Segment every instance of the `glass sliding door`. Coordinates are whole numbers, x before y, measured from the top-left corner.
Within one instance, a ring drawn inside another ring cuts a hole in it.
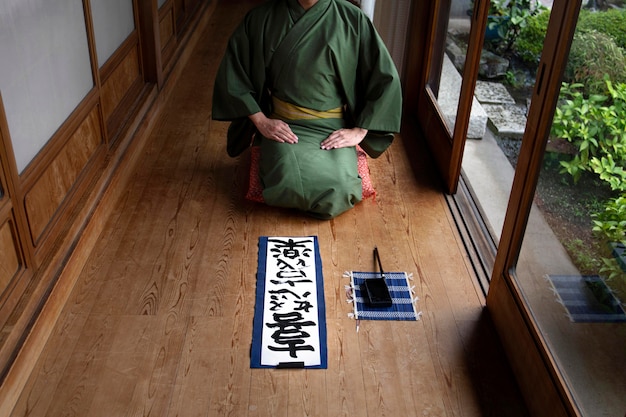
[[[624,243],[624,177],[620,174],[625,160],[620,153],[624,128],[619,126],[625,95],[618,93],[626,81],[626,72],[615,71],[624,59],[609,37],[584,29],[588,21],[602,21],[601,11],[582,10],[578,20],[580,3],[557,0],[553,5],[538,74],[528,114],[528,122],[517,158],[511,194],[502,231],[487,303],[509,354],[531,409],[556,415],[623,415],[626,411],[626,323],[624,313],[624,265],[620,259],[620,244]],[[602,79],[606,72],[613,81],[609,85]],[[609,57],[609,50],[618,55]]]
[[[618,84],[626,61],[620,41],[610,42],[611,33],[624,28],[619,17],[621,1],[591,2],[581,9],[581,1],[541,0],[542,16],[533,13],[532,28],[543,27],[543,37],[525,44],[506,41],[504,47],[483,42],[488,12],[508,4],[509,24],[530,1],[470,2],[471,14],[453,13],[460,2],[436,1],[415,3],[407,71],[407,101],[428,141],[445,182],[446,190],[459,196],[462,190],[474,204],[466,213],[459,209],[464,224],[472,216],[485,218],[482,229],[490,235],[495,257],[491,260],[490,279],[486,280],[488,310],[497,328],[532,414],[553,416],[608,415],[623,416],[626,411],[626,326],[622,312],[625,300],[624,230],[626,207],[624,120],[626,86]],[[528,68],[515,61],[493,80],[481,73],[485,59],[483,48],[506,55],[505,48],[514,48],[515,60],[538,58]],[[489,118],[488,128],[480,138],[471,138],[471,113],[476,99]],[[462,80],[455,86],[444,76],[448,59]],[[607,4],[615,15],[603,17],[598,7]],[[494,102],[494,92],[506,90],[504,102]],[[462,58],[453,58],[451,40]],[[602,78],[605,72],[610,74],[610,88]],[[561,81],[569,82],[569,88],[561,91]],[[598,79],[587,78],[590,73],[600,74]],[[447,108],[453,109],[454,116],[449,118]],[[489,31],[496,26],[490,17]],[[601,142],[609,143],[603,151]],[[591,119],[600,114],[602,120]],[[518,116],[520,121],[511,129]]]
[[[626,411],[626,316],[623,311],[626,300],[626,280],[619,245],[624,245],[624,225],[626,221],[625,180],[620,173],[625,161],[619,144],[623,142],[624,127],[615,126],[624,115],[626,94],[626,70],[614,71],[619,62],[624,60],[623,54],[605,56],[615,50],[616,40],[599,32],[584,32],[584,19],[604,19],[601,15],[614,13],[600,10],[592,12],[582,9],[565,70],[564,85],[552,125],[546,151],[540,160],[537,186],[515,271],[511,276],[541,335],[559,376],[580,413],[584,415],[623,415]],[[603,80],[604,74],[610,74],[612,90]],[[584,73],[579,69],[584,64]]]

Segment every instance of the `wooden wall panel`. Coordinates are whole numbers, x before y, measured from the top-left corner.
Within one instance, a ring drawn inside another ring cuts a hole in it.
[[[53,218],[56,212],[65,199],[81,173],[98,147],[103,142],[101,132],[98,108],[94,107],[52,162],[25,195],[25,206],[33,244],[36,246],[44,231]]]
[[[0,93],[0,183],[4,193],[0,193],[0,265],[10,272],[1,272],[0,285],[0,383],[0,409],[6,409],[6,392],[15,393],[17,388],[28,376],[26,369],[34,363],[38,350],[42,346],[72,286],[57,285],[61,270],[71,281],[85,260],[119,195],[118,186],[126,181],[144,146],[147,133],[151,130],[173,87],[170,81],[179,78],[182,63],[188,59],[191,52],[184,47],[191,38],[195,44],[201,35],[193,32],[177,38],[172,5],[175,0],[168,0],[159,12],[154,1],[134,1],[135,11],[138,16],[138,28],[100,69],[91,60],[95,86],[20,175],[15,166],[11,140]],[[206,24],[215,6],[212,0],[197,0],[206,5],[202,13],[196,13],[189,22]],[[89,2],[85,1],[85,20],[89,21]],[[41,313],[42,305],[53,309],[54,313]],[[30,329],[33,322],[41,324],[38,331]],[[162,46],[159,41],[162,37],[168,41]],[[94,48],[95,42],[91,38],[90,47]]]
[[[5,291],[13,279],[17,275],[20,270],[20,263],[19,250],[17,246],[17,237],[15,234],[15,225],[11,217],[0,224],[0,295]]]
[[[199,4],[199,0],[184,0],[185,10],[188,12],[195,10],[195,9]]]
[[[18,223],[22,218],[19,206],[16,208],[15,202],[17,193],[13,182],[8,180],[13,177],[17,177],[15,163],[9,136],[2,97],[0,95],[0,345],[6,336],[5,325],[19,299],[24,289],[28,284],[32,275],[30,251],[30,247],[24,247],[24,222]]]
[[[186,29],[187,24],[194,14],[195,10],[198,5],[198,0],[175,0],[176,31],[177,35],[181,35]]]
[[[164,11],[160,13],[159,31],[162,59],[163,66],[167,64],[171,57],[176,45],[175,38],[175,19],[174,12],[172,7],[167,7]]]
[[[147,2],[143,1],[137,3],[136,16],[137,14],[140,41],[141,45],[142,63],[144,77],[144,81],[148,83],[154,83],[160,86],[163,82],[163,76],[161,60],[161,50],[159,26],[160,19],[157,5],[152,2]]]
[[[103,83],[101,90],[101,101],[105,120],[108,121],[111,116],[115,111],[117,107],[129,91],[131,87],[141,76],[138,47],[136,44],[122,60],[119,65],[115,68],[111,74]]]
[[[18,230],[11,204],[4,204],[0,212],[0,342],[6,338],[5,326],[15,307],[19,300],[20,296],[29,282],[31,277],[24,260],[19,241]]]
[[[0,207],[2,207],[2,203],[4,199],[8,198],[8,189],[6,181],[4,175],[4,169],[2,161],[2,158],[0,158]],[[1,132],[3,126],[0,126],[0,148],[3,144],[3,136]],[[2,108],[0,108],[0,113],[1,111],[0,117],[4,118],[4,113]]]
[[[184,25],[186,19],[186,15],[185,0],[174,0],[174,13],[176,20],[176,33],[180,33]]]

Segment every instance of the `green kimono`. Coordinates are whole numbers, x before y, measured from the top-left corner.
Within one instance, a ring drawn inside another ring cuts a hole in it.
[[[237,156],[249,146],[255,130],[248,116],[260,111],[273,118],[272,98],[318,112],[343,108],[341,117],[322,118],[284,119],[298,137],[298,144],[280,143],[262,138],[255,138],[261,148],[260,175],[264,189],[263,196],[268,205],[297,208],[319,218],[332,218],[354,206],[361,198],[361,181],[357,172],[356,148],[321,150],[319,144],[335,130],[357,126],[370,131],[360,145],[371,157],[378,157],[390,144],[400,127],[402,100],[399,78],[393,61],[369,19],[361,10],[344,0],[320,0],[306,12],[296,0],[271,0],[249,12],[231,37],[215,81],[212,118],[232,121],[228,134],[227,150],[230,156]]]

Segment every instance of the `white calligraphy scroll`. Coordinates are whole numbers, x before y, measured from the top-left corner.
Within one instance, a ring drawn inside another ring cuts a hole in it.
[[[322,271],[317,237],[261,237],[259,241],[259,269],[257,275],[257,294],[253,334],[252,367],[311,367],[326,368],[326,331]]]

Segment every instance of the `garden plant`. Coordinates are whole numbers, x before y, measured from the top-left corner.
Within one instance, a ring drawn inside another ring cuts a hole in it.
[[[572,84],[564,83],[561,90],[561,103],[556,110],[551,133],[557,138],[564,139],[573,144],[577,151],[570,160],[561,160],[562,172],[569,175],[577,182],[583,173],[587,172],[595,174],[613,191],[614,197],[606,201],[603,210],[591,215],[593,222],[591,227],[606,247],[614,248],[626,246],[626,83],[613,84],[607,75],[605,82],[608,95],[593,94],[587,97],[583,94],[584,86],[580,84]],[[626,288],[626,274],[620,261],[613,256],[602,257],[603,265],[600,269],[621,293]]]

